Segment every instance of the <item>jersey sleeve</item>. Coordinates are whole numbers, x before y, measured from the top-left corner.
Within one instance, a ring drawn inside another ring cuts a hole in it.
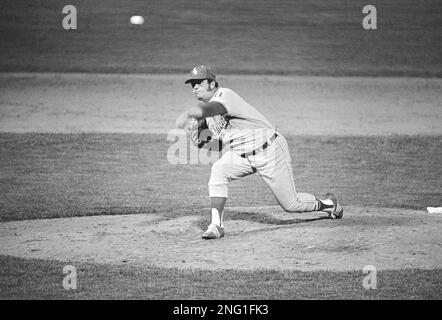
[[[222,104],[226,110],[228,115],[231,117],[239,117],[240,115],[240,110],[237,110],[237,109],[235,101],[237,99],[237,95],[232,91],[228,89],[224,88],[222,88],[217,91],[215,95],[211,100],[212,101],[217,102]]]

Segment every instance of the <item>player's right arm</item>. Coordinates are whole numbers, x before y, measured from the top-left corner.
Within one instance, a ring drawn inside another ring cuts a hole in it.
[[[176,128],[185,128],[188,119],[191,118],[198,119],[202,119],[216,115],[221,114],[225,114],[228,112],[222,103],[213,101],[213,102],[199,104],[197,107],[193,107],[183,113],[177,118],[176,123]]]
[[[202,111],[202,118],[211,117],[217,115],[222,115],[227,113],[227,111],[223,104],[219,102],[215,101],[212,101],[207,103],[203,103],[198,106]]]

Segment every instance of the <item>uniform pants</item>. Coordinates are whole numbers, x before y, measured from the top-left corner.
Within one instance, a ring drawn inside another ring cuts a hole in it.
[[[317,200],[314,195],[306,193],[297,193],[296,190],[292,171],[291,160],[286,139],[278,133],[278,136],[266,149],[245,158],[231,150],[228,151],[212,165],[210,179],[208,184],[210,197],[228,197],[228,185],[230,181],[236,180],[256,172],[260,175],[268,186],[278,202],[283,209],[288,212],[309,212],[317,210]]]

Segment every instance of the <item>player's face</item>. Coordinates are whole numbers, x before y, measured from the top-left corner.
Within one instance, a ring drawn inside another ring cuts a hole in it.
[[[198,100],[203,101],[207,101],[211,99],[213,95],[214,91],[214,90],[210,89],[210,85],[208,80],[207,79],[203,79],[201,80],[194,80],[190,83],[192,87],[193,91],[193,93]]]

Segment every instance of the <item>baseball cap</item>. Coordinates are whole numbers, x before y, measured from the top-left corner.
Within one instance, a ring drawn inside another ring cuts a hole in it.
[[[190,73],[190,78],[185,81],[185,85],[193,80],[198,80],[205,79],[216,80],[216,76],[214,72],[209,68],[203,65],[201,65],[193,68]]]

